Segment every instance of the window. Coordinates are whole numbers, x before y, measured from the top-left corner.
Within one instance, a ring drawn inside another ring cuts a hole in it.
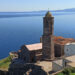
[[[68,49],[67,50],[68,52]]]

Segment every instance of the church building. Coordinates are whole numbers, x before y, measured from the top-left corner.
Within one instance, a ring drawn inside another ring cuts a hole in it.
[[[39,71],[43,71],[44,74],[44,70],[47,72],[49,73],[51,71],[48,72],[48,69],[51,70],[50,69],[52,60],[53,61],[55,61],[53,64],[54,70],[57,70],[57,66],[59,67],[58,70],[60,67],[58,62],[58,65],[55,60],[57,60],[63,58],[64,56],[68,56],[73,55],[75,54],[75,40],[71,38],[64,38],[60,36],[58,37],[54,36],[54,18],[50,12],[48,11],[43,19],[43,34],[40,40],[42,42],[34,44],[26,45],[21,46],[21,49],[17,51],[19,52],[10,52],[10,56],[14,56],[12,57],[12,61],[9,68],[9,75],[45,75],[43,74],[37,74],[39,73],[43,73]],[[45,69],[47,68],[48,68],[46,71]],[[40,63],[37,62],[40,61]],[[43,65],[46,64],[46,66]],[[39,64],[42,63],[41,65]]]
[[[50,12],[48,11],[43,19],[43,34],[41,38],[41,42],[39,43],[27,45],[23,45],[19,51],[18,52],[19,59],[21,59],[25,61],[25,63],[32,62],[34,62],[42,60],[53,60],[57,57],[63,57],[64,55],[64,47],[66,43],[70,43],[75,41],[74,39],[68,38],[58,37],[54,36],[54,18]]]

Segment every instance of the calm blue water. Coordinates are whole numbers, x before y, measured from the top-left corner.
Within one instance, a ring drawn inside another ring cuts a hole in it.
[[[25,13],[16,13],[18,14],[12,13],[0,13],[0,59],[4,58],[4,57],[8,56],[8,55],[10,51],[16,51],[24,44],[29,44],[36,43],[40,42],[40,37],[42,36],[43,30],[43,19],[44,13],[39,14],[37,13],[38,14],[32,13],[34,14],[28,13],[29,14]],[[63,13],[65,12],[59,12],[61,13],[56,12],[58,13],[53,13],[54,17],[55,17],[54,28],[54,35],[59,36],[61,36],[69,38],[75,38],[75,13],[67,12]]]

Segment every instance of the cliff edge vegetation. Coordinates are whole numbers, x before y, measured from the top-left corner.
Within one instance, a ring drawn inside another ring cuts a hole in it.
[[[8,57],[1,60],[0,61],[0,70],[8,70],[9,66],[11,62],[11,57],[9,55]]]
[[[65,69],[61,72],[55,75],[75,75],[75,68],[67,68]]]

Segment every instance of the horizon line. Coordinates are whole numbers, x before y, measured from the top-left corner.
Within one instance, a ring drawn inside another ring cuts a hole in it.
[[[27,11],[0,11],[1,12],[39,12],[44,11],[48,11],[47,9],[45,10],[35,10],[29,11],[31,10]],[[68,8],[64,9],[61,9],[49,10],[50,11],[53,12],[51,11],[56,11],[69,9],[75,9],[75,8]]]

